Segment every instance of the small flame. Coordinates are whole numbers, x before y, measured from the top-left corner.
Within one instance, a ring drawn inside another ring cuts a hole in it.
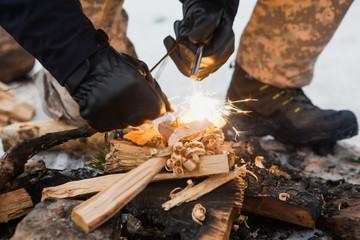
[[[214,125],[219,127],[224,126],[226,122],[222,115],[223,109],[223,102],[211,97],[199,94],[195,94],[189,98],[188,103],[187,101],[188,108],[180,115],[179,120],[186,123],[194,121],[198,121],[207,120],[214,124]]]

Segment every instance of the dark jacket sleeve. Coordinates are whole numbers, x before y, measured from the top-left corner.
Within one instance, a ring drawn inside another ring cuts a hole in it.
[[[29,52],[42,63],[43,66],[63,85],[68,77],[83,61],[97,50],[96,31],[89,19],[83,13],[79,0],[0,0],[0,25],[8,32]]]

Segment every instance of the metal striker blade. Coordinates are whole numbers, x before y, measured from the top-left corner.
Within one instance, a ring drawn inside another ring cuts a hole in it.
[[[195,57],[195,60],[193,64],[190,78],[196,80],[198,80],[196,76],[199,70],[201,61],[202,60],[204,45],[200,45],[197,49]]]

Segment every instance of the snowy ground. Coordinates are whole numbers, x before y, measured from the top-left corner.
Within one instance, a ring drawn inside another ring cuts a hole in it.
[[[355,0],[343,22],[328,46],[318,60],[314,81],[311,85],[305,88],[306,93],[310,96],[314,103],[324,108],[341,109],[348,109],[353,110],[360,118],[360,104],[357,96],[360,91],[359,77],[360,73],[360,31],[356,30],[360,28],[360,2]],[[154,0],[150,1],[138,0],[129,0],[125,2],[125,8],[129,15],[129,25],[128,34],[135,45],[139,57],[143,60],[150,66],[156,63],[165,52],[162,42],[163,38],[169,34],[173,35],[173,25],[174,20],[180,19],[182,15],[181,10],[181,4],[176,0]],[[191,81],[179,73],[172,61],[168,61],[160,75],[159,81],[163,89],[170,97],[181,96],[191,93],[193,85]],[[233,54],[228,63],[217,72],[205,80],[202,84],[204,89],[209,89],[209,91],[216,91],[220,98],[224,96],[232,74],[232,69],[229,68],[230,63],[235,60],[235,54]],[[235,33],[237,38],[237,45],[241,34],[251,14],[256,1],[241,1],[239,11],[234,26]],[[347,141],[360,147],[360,136]]]

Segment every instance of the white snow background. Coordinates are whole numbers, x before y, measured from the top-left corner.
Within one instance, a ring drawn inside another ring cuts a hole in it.
[[[305,91],[315,104],[323,108],[334,109],[349,109],[355,112],[358,118],[360,117],[360,101],[358,97],[360,89],[360,2],[355,0],[338,30],[318,60],[312,85],[305,87]],[[128,35],[134,44],[139,57],[151,67],[167,52],[162,42],[164,37],[170,34],[174,37],[173,26],[174,21],[182,18],[182,12],[181,3],[177,0],[126,0],[124,6],[129,16]],[[192,84],[201,84],[202,88],[217,93],[219,98],[225,97],[226,91],[231,78],[233,69],[228,66],[235,61],[236,50],[226,64],[219,70],[201,83],[194,83],[179,72],[169,57],[165,65],[155,70],[155,76],[160,75],[157,79],[163,90],[170,98],[176,96],[184,96],[192,93]],[[240,2],[239,10],[234,25],[237,48],[242,31],[245,27],[250,17],[256,1],[244,0]],[[346,142],[360,146],[360,137],[356,137]],[[161,74],[156,72],[160,69]]]

